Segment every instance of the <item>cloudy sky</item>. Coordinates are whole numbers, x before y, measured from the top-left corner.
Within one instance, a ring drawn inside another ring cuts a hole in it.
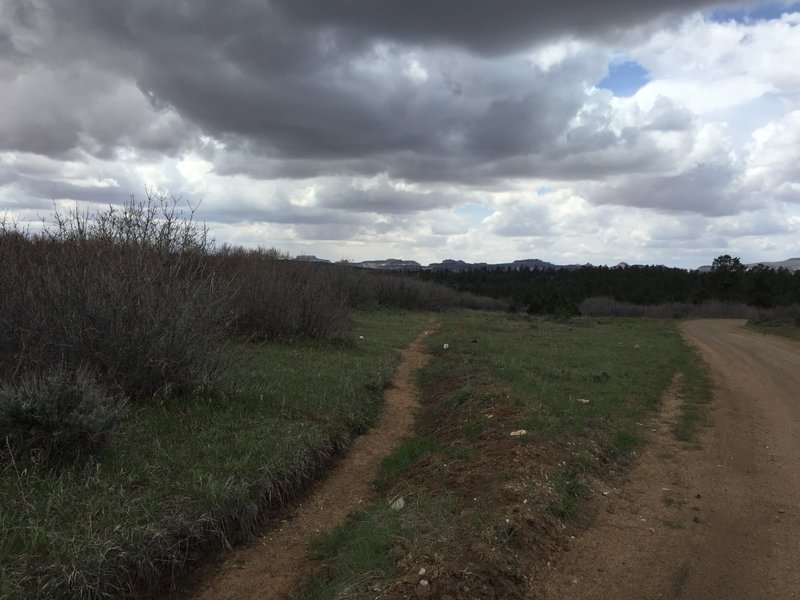
[[[622,261],[697,267],[726,252],[751,263],[800,255],[800,2],[715,2],[704,0],[426,0],[0,0],[0,214],[23,223],[41,221],[57,205],[76,203],[100,208],[155,189],[201,205],[198,213],[218,242],[269,247],[336,260],[403,258],[427,263],[448,258],[492,262],[534,257],[559,263],[615,264]]]

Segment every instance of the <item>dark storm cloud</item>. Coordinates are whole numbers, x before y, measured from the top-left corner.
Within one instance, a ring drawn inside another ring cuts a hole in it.
[[[472,156],[483,160],[530,152],[553,137],[581,104],[579,88],[589,73],[576,73],[577,64],[568,65],[572,72],[542,73],[516,65],[474,60],[441,47],[451,44],[476,53],[514,50],[565,34],[582,35],[622,30],[662,14],[693,9],[709,3],[702,0],[581,2],[544,3],[518,0],[497,3],[444,0],[434,3],[363,0],[359,2],[300,1],[199,1],[195,2],[68,0],[33,3],[7,0],[18,26],[42,33],[40,44],[28,52],[51,64],[72,59],[102,66],[122,77],[133,77],[158,111],[169,105],[213,136],[239,136],[264,155],[282,158],[334,160],[411,152],[426,155],[457,154],[467,163]],[[61,119],[47,138],[31,124],[30,151],[55,153],[79,143],[75,137],[86,124]],[[439,49],[428,57],[429,80],[420,83],[402,75],[417,44]],[[91,98],[99,82],[80,91],[71,90],[67,98]]]
[[[492,2],[473,0],[440,0],[433,2],[422,0],[369,0],[338,2],[327,0],[274,0],[273,5],[294,22],[322,27],[337,27],[365,37],[382,37],[416,44],[449,43],[480,52],[497,53],[529,45],[533,41],[568,34],[578,36],[602,36],[621,32],[660,16],[683,13],[720,4],[709,0],[606,0],[602,2],[591,0],[536,1],[532,0],[503,0]]]
[[[649,135],[664,131],[686,131],[692,126],[691,114],[668,103],[658,104],[644,124],[615,131],[608,92],[589,101],[588,89],[605,74],[610,52],[579,46],[550,62],[538,63],[527,50],[563,36],[615,39],[649,21],[713,4],[704,0],[594,2],[570,0],[560,2],[445,0],[435,2],[295,0],[197,0],[190,2],[155,0],[5,0],[1,6],[0,73],[7,91],[0,100],[0,148],[62,158],[77,151],[108,160],[130,148],[138,155],[161,153],[176,156],[188,149],[199,151],[220,175],[242,174],[263,179],[378,176],[409,182],[448,182],[492,188],[506,178],[602,179],[616,174],[639,173],[639,183],[654,185],[653,206],[671,202],[647,173],[663,169],[668,158]],[[389,186],[373,188],[339,182],[319,191],[314,209],[280,199],[218,215],[222,222],[251,219],[314,226],[337,221],[336,213],[360,211],[397,214],[454,205],[456,197]],[[103,191],[53,176],[17,182],[38,197],[46,192],[91,200]],[[202,133],[220,143],[199,148]],[[666,189],[682,190],[678,179],[665,181]],[[617,199],[632,196],[620,187]]]

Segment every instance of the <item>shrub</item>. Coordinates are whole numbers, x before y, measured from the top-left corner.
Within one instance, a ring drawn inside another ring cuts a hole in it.
[[[343,336],[349,329],[349,317],[350,309],[346,292],[336,272],[332,267],[293,261],[273,250],[247,250],[240,248],[225,248],[217,255],[222,269],[235,284],[231,299],[231,307],[236,316],[232,324],[235,331],[242,335],[257,339],[265,339],[301,335],[313,338],[334,338]]]
[[[224,334],[231,315],[226,308],[229,287],[210,266],[207,253],[210,246],[205,229],[177,208],[177,201],[151,196],[139,204],[132,200],[121,209],[112,209],[90,216],[74,210],[55,214],[55,223],[34,236],[4,227],[0,229],[0,318],[0,379],[8,381],[29,373],[44,373],[62,365],[73,369],[87,365],[110,386],[133,398],[190,389],[213,378],[218,370],[218,342]]]
[[[33,454],[45,464],[56,465],[75,462],[84,459],[100,450],[127,413],[127,402],[121,395],[110,393],[100,386],[92,374],[85,370],[70,371],[60,368],[47,374],[24,378],[17,383],[0,386],[0,439],[3,445],[3,451],[14,459],[25,458]]]
[[[423,310],[440,311],[452,308],[468,308],[480,310],[506,310],[510,304],[506,301],[477,295],[453,289],[443,284],[422,280],[413,274],[376,271],[340,266],[338,275],[341,281],[341,286],[346,292],[351,306],[363,309],[378,307],[398,308],[408,310]]]
[[[584,316],[592,317],[607,316],[659,318],[686,318],[690,319],[709,318],[751,318],[759,312],[757,308],[740,303],[729,303],[712,300],[697,304],[682,302],[670,302],[658,304],[637,304],[619,301],[609,297],[594,297],[583,300],[579,307],[579,313]]]

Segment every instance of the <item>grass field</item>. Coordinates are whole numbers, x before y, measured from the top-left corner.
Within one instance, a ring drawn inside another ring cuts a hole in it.
[[[705,367],[679,336],[675,320],[593,318],[553,319],[459,311],[440,316],[441,328],[428,338],[429,349],[435,356],[419,377],[425,393],[423,413],[419,416],[417,437],[402,445],[385,463],[379,483],[386,498],[350,522],[323,536],[312,546],[325,560],[326,567],[309,585],[305,598],[367,597],[399,578],[393,598],[412,591],[418,568],[436,566],[437,579],[448,586],[468,564],[487,566],[482,579],[500,582],[515,580],[504,570],[549,542],[541,528],[551,521],[568,524],[577,520],[592,485],[624,470],[628,458],[645,443],[643,426],[658,407],[660,397],[680,371],[678,392],[684,399],[684,409],[675,424],[675,438],[691,441],[704,419],[704,406],[712,397]],[[402,493],[409,500],[400,514],[390,509],[388,500]],[[465,591],[458,587],[446,590],[455,597]],[[514,430],[525,432],[516,438],[508,435]],[[561,535],[561,525],[556,525],[554,537]],[[382,527],[366,527],[374,521]],[[519,511],[524,505],[525,521]]]
[[[346,448],[353,434],[367,427],[380,410],[383,389],[395,368],[399,349],[411,341],[430,317],[422,313],[376,312],[356,315],[351,339],[331,342],[299,340],[263,344],[231,343],[227,349],[232,363],[223,392],[173,399],[164,403],[135,409],[104,454],[80,468],[51,473],[31,462],[2,464],[0,475],[0,598],[116,598],[149,593],[179,577],[197,558],[249,537],[257,527],[262,510],[296,491],[317,475],[331,457]]]

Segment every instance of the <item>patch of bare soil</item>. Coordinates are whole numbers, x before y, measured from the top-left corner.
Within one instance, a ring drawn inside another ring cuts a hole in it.
[[[601,505],[595,524],[575,540],[542,580],[542,597],[548,600],[565,599],[763,599],[800,597],[800,384],[800,343],[743,331],[741,321],[694,321],[683,324],[683,334],[699,349],[711,369],[716,391],[711,424],[695,448],[675,442],[667,431],[671,415],[681,398],[670,396],[651,443],[620,490],[613,490]]]
[[[428,360],[422,344],[424,333],[402,352],[402,359],[391,385],[385,392],[385,407],[375,426],[354,441],[346,456],[335,466],[327,478],[304,500],[289,511],[285,520],[255,543],[233,552],[207,581],[201,584],[201,590],[194,597],[204,600],[280,599],[289,597],[295,586],[303,583],[314,567],[313,561],[306,556],[310,540],[321,531],[332,528],[374,499],[373,482],[377,475],[381,460],[391,452],[400,440],[411,433],[418,404],[418,391],[415,381],[415,373]]]
[[[397,541],[394,551],[399,560],[397,578],[378,592],[376,598],[396,600],[408,598],[528,598],[536,586],[537,575],[564,539],[564,526],[549,509],[556,495],[548,476],[559,468],[558,459],[569,454],[569,448],[511,435],[519,420],[520,410],[502,389],[485,389],[457,402],[443,400],[447,392],[461,387],[464,382],[441,380],[425,391],[426,405],[418,425],[419,434],[434,436],[441,450],[413,464],[387,494],[448,499],[447,514],[421,528],[422,542]],[[431,535],[428,527],[449,530],[448,536]]]

